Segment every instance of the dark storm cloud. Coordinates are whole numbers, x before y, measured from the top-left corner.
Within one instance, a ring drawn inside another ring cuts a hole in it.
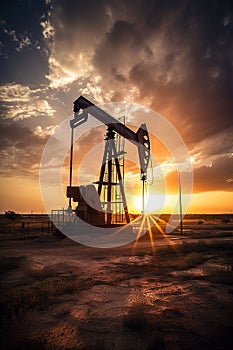
[[[102,36],[104,36],[110,25],[110,16],[108,13],[108,1],[102,0],[96,1],[88,0],[84,1],[80,0],[72,0],[68,1],[64,0],[53,0],[54,11],[52,13],[52,19],[55,30],[55,40],[58,44],[55,50],[57,51],[65,49],[67,50],[66,57],[69,62],[69,56],[75,53],[77,55],[88,50],[93,50]]]
[[[72,32],[75,38],[76,37],[77,41],[84,41],[89,35],[89,40],[95,37],[100,33],[104,32],[106,26],[107,16],[105,9],[106,9],[107,2],[102,0],[96,1],[88,0],[84,1],[80,0],[72,0],[68,1],[64,0],[55,0],[53,3],[55,8],[55,12],[53,13],[53,17],[57,24],[56,31],[58,36],[63,35],[66,40],[66,36],[63,30],[64,25],[70,35]],[[77,32],[74,30],[78,28],[85,28],[84,32]]]
[[[129,87],[132,82],[139,89],[141,98],[150,98],[152,107],[163,114],[176,125],[189,145],[203,140],[210,136],[218,134],[232,126],[233,97],[233,67],[232,63],[233,51],[232,39],[233,35],[233,6],[231,1],[197,1],[193,2],[179,1],[162,1],[135,2],[134,11],[129,20],[117,20],[96,49],[94,60],[95,65],[100,71],[105,83],[109,81],[119,83],[119,77],[115,73],[119,73],[125,86],[115,85],[120,90]]]
[[[135,23],[131,23],[121,20],[117,20],[114,24],[110,31],[109,31],[104,39],[99,45],[96,50],[94,59],[94,63],[96,67],[100,70],[104,78],[111,79],[119,80],[119,76],[121,77],[120,81],[127,83],[124,73],[127,74],[129,68],[132,64],[140,59],[140,55],[142,52],[146,56],[147,52],[149,52],[149,48],[143,43],[143,37],[137,27]]]

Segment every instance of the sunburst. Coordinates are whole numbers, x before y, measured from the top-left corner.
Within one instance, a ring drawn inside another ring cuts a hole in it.
[[[156,246],[153,237],[152,227],[155,226],[166,240],[167,240],[168,244],[174,249],[175,249],[173,244],[171,240],[167,235],[164,230],[161,226],[160,223],[165,225],[169,224],[164,220],[155,215],[150,214],[148,213],[144,213],[146,214],[142,214],[132,222],[136,227],[139,223],[139,227],[136,240],[135,241],[132,250],[132,256],[138,244],[139,238],[140,238],[147,232],[148,232],[151,246],[151,249],[154,256],[156,252]]]

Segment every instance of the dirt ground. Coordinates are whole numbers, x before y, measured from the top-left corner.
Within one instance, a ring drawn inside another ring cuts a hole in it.
[[[146,349],[233,349],[233,236],[226,234],[218,238],[212,225],[202,236],[199,228],[193,229],[194,236],[171,235],[164,237],[157,235],[153,236],[153,244],[145,238],[139,242],[116,248],[102,249],[86,247],[66,239],[60,240],[54,236],[46,236],[22,240],[12,234],[2,234],[0,238],[1,250],[0,260],[1,282],[1,349],[76,349],[129,350]]]

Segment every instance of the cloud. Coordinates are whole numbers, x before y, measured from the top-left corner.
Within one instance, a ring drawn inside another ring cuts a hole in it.
[[[32,132],[29,128],[22,126],[16,122],[12,122],[10,123],[5,123],[1,125],[0,132],[0,148],[1,170],[1,176],[21,176],[19,175],[28,176],[26,175],[38,177],[38,169],[40,162],[41,153],[48,138],[43,138]]]
[[[209,166],[204,166],[199,168],[194,171],[194,191],[197,192],[212,191],[216,190],[223,191],[233,191],[233,157],[222,157],[216,160]]]
[[[94,76],[92,60],[96,44],[105,32],[105,28],[108,27],[109,17],[105,1],[68,1],[59,0],[54,2],[54,9],[48,22],[42,22],[44,27],[49,27],[53,41],[48,42],[49,56],[49,72],[46,76],[50,82],[50,87],[56,89],[65,88],[78,80],[86,82],[90,84]],[[47,35],[43,29],[44,38]]]
[[[70,84],[77,80],[78,76],[78,74],[72,69],[67,66],[65,66],[59,62],[59,60],[52,54],[51,54],[48,60],[49,66],[49,74],[45,76],[50,82],[50,87],[53,89],[64,88],[65,86]]]
[[[232,155],[227,155],[229,156],[219,158],[214,160],[213,163],[208,166],[202,166],[194,169],[194,185],[193,192],[196,193],[208,191],[233,191],[233,159]],[[169,193],[178,193],[178,187],[177,172],[170,172],[166,177],[166,181]],[[185,188],[187,177],[185,172],[181,174],[182,184]]]
[[[57,126],[52,125],[44,127],[45,128],[41,127],[43,126],[37,125],[34,131],[34,134],[40,137],[45,138],[45,137],[53,135],[57,127]]]
[[[9,37],[13,42],[17,43],[17,46],[15,48],[16,51],[20,52],[26,47],[31,46],[31,41],[29,37],[26,33],[22,34],[17,34],[15,29],[9,29],[6,24],[6,22],[4,19],[1,24],[2,24],[4,33],[9,36]]]
[[[11,83],[0,86],[1,106],[0,114],[3,119],[7,119],[20,120],[34,117],[43,116],[53,117],[54,113],[54,109],[53,109],[45,98],[41,98],[39,93],[42,91],[38,90],[33,90],[28,86],[24,86],[20,84]]]
[[[50,39],[52,39],[55,34],[55,30],[51,23],[50,19],[44,19],[44,20],[40,22],[41,27],[43,28],[42,33],[43,36],[45,40]]]
[[[192,147],[190,147],[190,155],[195,158],[199,162],[206,162],[206,165],[210,163],[215,159],[219,158],[223,155],[227,155],[231,153],[233,144],[231,135],[233,135],[233,126],[230,126],[224,130],[222,130],[216,134],[210,136],[197,143],[192,142]]]
[[[51,22],[55,31],[54,40],[49,61],[51,71],[47,76],[52,88],[69,88],[71,94],[78,91],[96,102],[111,101],[131,101],[146,105],[164,115],[178,129],[186,144],[194,161],[195,171],[214,162],[232,152],[232,144],[233,76],[231,59],[233,50],[232,39],[232,6],[228,0],[224,4],[214,1],[188,3],[184,1],[178,2],[172,1],[161,3],[150,0],[133,3],[120,1],[89,1],[85,2],[56,0],[51,18]]]
[[[170,6],[149,1],[144,11],[140,11],[140,2],[136,4],[133,14],[128,20],[117,20],[98,45],[93,59],[94,65],[98,70],[102,80],[102,88],[112,89],[112,96],[129,97],[128,91],[135,90],[134,101],[150,103],[151,107],[163,114],[181,131],[182,135],[189,146],[205,140],[209,137],[214,137],[222,132],[229,133],[229,128],[232,124],[232,118],[233,102],[231,97],[233,93],[233,68],[231,59],[233,50],[231,37],[233,33],[231,19],[226,28],[224,19],[233,8],[228,1],[224,6],[216,2],[208,2],[204,4],[200,2],[189,4],[182,2],[171,2]]]
[[[226,29],[223,22],[228,6],[222,6],[214,2],[205,6],[198,1],[188,6],[182,6],[171,15],[174,8],[167,9],[166,17],[161,16],[160,26],[157,25],[157,34],[163,38],[163,43],[158,58],[154,55],[150,61],[142,60],[132,67],[130,78],[140,89],[141,96],[152,96],[152,107],[165,114],[178,128],[188,144],[199,142],[218,134],[231,126],[231,117],[233,106],[231,97],[233,93],[233,76],[231,59],[232,55],[232,42],[230,38],[232,31],[232,26]],[[148,29],[149,33],[153,32]]]
[[[3,27],[3,32],[7,34],[13,41],[18,42],[18,39],[16,35],[16,31],[12,29],[11,30],[6,27],[6,21],[4,20],[2,20],[1,23]]]
[[[31,45],[31,41],[29,37],[26,34],[25,37],[24,37],[20,40],[18,42],[18,48],[17,46],[16,51],[20,51],[19,52],[23,50],[23,48]]]

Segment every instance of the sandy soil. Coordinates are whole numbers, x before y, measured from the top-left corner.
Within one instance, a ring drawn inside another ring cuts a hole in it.
[[[53,236],[45,236],[30,240],[10,239],[9,235],[1,236],[1,313],[3,321],[2,344],[5,349],[106,349],[110,350],[151,349],[231,349],[233,344],[233,280],[232,271],[233,261],[232,257],[233,237],[228,237],[219,239],[205,238],[206,245],[196,239],[172,235],[167,238],[154,237],[154,247],[147,240],[114,249],[95,249],[79,245],[67,239],[59,240]]]

